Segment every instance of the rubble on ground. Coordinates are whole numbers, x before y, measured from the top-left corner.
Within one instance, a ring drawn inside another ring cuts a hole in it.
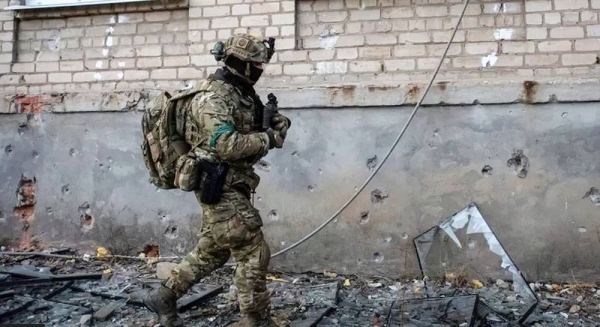
[[[272,312],[278,322],[291,327],[326,326],[362,327],[369,326],[471,326],[466,308],[472,306],[474,294],[481,296],[495,296],[507,308],[520,306],[519,299],[503,295],[514,286],[511,281],[500,280],[460,285],[450,279],[436,281],[436,296],[445,298],[431,299],[432,295],[422,280],[395,280],[378,277],[338,275],[333,272],[294,274],[273,271],[269,276],[268,286],[272,294]],[[22,256],[0,256],[0,323],[27,324],[42,323],[48,326],[157,326],[156,316],[143,307],[140,300],[143,293],[159,286],[162,280],[157,277],[157,260],[129,260],[92,257],[87,260]],[[540,300],[538,307],[523,325],[533,327],[598,326],[600,322],[600,289],[592,284],[577,284],[563,285],[533,282],[530,286]],[[236,290],[232,283],[233,268],[226,267],[218,270],[192,289],[189,294],[178,301],[178,308],[187,325],[213,327],[225,326],[239,318],[236,300]],[[478,322],[475,316],[472,326],[514,326],[500,320],[495,324]],[[455,302],[458,297],[467,302]]]

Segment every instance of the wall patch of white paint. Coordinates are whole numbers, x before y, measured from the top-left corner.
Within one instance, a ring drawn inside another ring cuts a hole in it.
[[[106,32],[108,34],[112,34],[114,32],[114,28],[112,26],[108,28],[107,27]]]
[[[50,39],[47,40],[47,46],[50,51],[54,52],[58,51],[60,47],[59,48],[61,38],[59,33],[58,32],[54,32],[50,35]]]
[[[119,79],[123,79],[124,75],[124,73],[123,72],[119,72],[117,75],[117,76]]]
[[[102,50],[103,56],[107,57],[109,53],[109,50],[108,49],[104,49]]]
[[[316,65],[316,70],[317,74],[342,74],[347,73],[348,67],[348,63],[346,62],[318,62]]]
[[[99,73],[95,73],[94,76],[95,79],[98,80],[102,79],[102,75]]]
[[[124,68],[125,67],[125,63],[123,62],[118,62],[118,67],[120,68]]]
[[[497,29],[494,33],[495,39],[498,40],[511,40],[513,37],[514,33],[514,29]]]
[[[114,41],[112,36],[108,36],[106,39],[106,46],[110,47],[113,46]]]
[[[320,39],[320,47],[324,49],[334,49],[339,37],[336,35],[331,35],[327,36],[321,36]]]
[[[481,61],[482,67],[486,68],[493,67],[496,63],[498,59],[497,53],[495,52],[493,52],[493,53],[482,58]]]
[[[102,69],[103,64],[102,61],[98,60],[100,61],[97,61],[96,65],[95,65],[97,69]]]

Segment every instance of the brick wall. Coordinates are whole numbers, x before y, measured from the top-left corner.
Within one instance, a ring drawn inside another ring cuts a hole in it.
[[[300,1],[298,5],[299,39],[299,51],[279,52],[279,60],[283,66],[283,74],[291,77],[291,81],[316,83],[395,80],[426,80],[437,64],[463,6],[462,0],[331,0],[327,1]],[[443,68],[440,79],[516,78],[536,78],[577,75],[599,76],[598,56],[600,52],[600,27],[598,19],[599,1],[568,1],[564,0],[518,1],[472,1]]]
[[[371,85],[426,82],[437,63],[462,8],[461,0],[321,0],[317,1],[191,0],[183,2],[104,6],[19,13],[15,21],[11,12],[1,12],[2,28],[0,35],[0,86],[4,95],[57,93],[99,93],[181,88],[215,70],[217,64],[209,53],[215,41],[239,32],[277,38],[277,53],[261,81],[262,87],[293,91],[299,88],[343,86],[348,84]],[[530,0],[502,1],[472,0],[439,78],[443,81],[479,84],[483,81],[577,80],[600,77],[600,0]]]

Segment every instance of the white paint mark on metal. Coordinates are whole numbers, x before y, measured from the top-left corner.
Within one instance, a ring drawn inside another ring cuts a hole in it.
[[[316,64],[316,70],[317,74],[342,74],[346,73],[348,69],[348,65],[347,62],[320,62]]]
[[[113,38],[112,36],[108,36],[106,39],[106,46],[111,47],[109,46],[113,46]]]
[[[494,33],[495,39],[498,40],[510,40],[513,38],[514,30],[515,29],[497,29]]]
[[[496,63],[498,59],[497,53],[495,52],[493,52],[493,53],[482,58],[481,61],[482,67],[486,68],[493,67]]]

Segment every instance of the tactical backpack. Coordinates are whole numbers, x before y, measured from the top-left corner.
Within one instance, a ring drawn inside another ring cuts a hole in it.
[[[178,115],[176,105],[178,100],[196,93],[187,91],[174,97],[168,92],[162,92],[155,100],[152,106],[145,111],[141,121],[143,136],[143,140],[141,146],[143,157],[146,167],[150,175],[150,183],[161,189],[174,189],[179,188],[176,178],[179,158],[186,155],[190,151],[191,147],[185,140],[182,126],[184,126],[183,115]]]

